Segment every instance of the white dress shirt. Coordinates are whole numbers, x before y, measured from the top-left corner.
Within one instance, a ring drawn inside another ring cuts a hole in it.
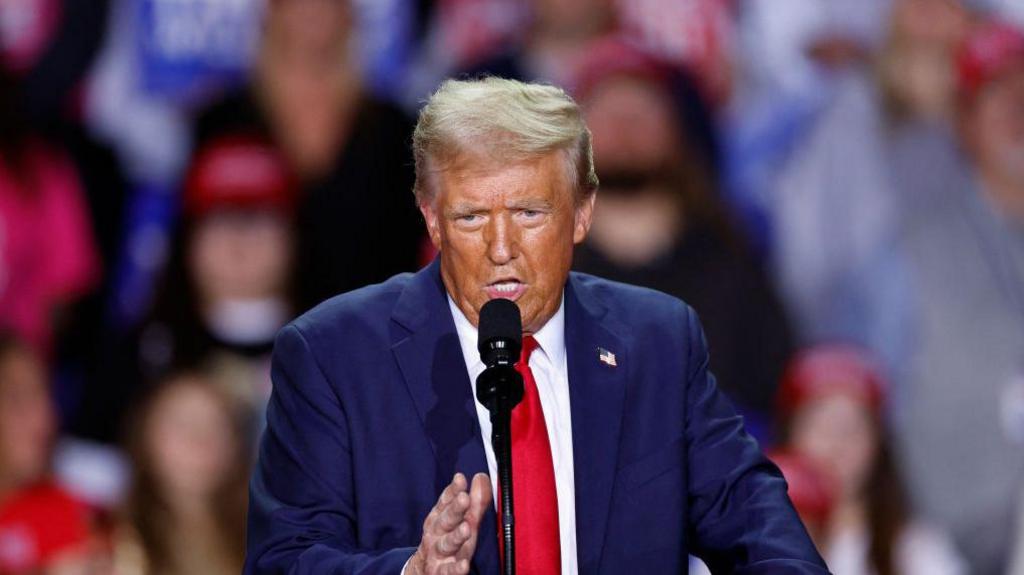
[[[558,504],[562,575],[574,575],[578,574],[575,527],[575,497],[571,417],[567,361],[564,337],[564,297],[555,315],[533,336],[539,345],[530,356],[529,365],[535,379],[545,419],[552,455]],[[476,379],[484,369],[477,347],[478,332],[449,296],[449,304],[472,385],[474,399]],[[495,502],[497,505],[497,463],[491,443],[491,429],[490,414],[483,405],[475,401]]]

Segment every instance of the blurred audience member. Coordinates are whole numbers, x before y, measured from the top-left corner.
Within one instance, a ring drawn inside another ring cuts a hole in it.
[[[270,394],[269,359],[275,333],[297,313],[292,287],[294,268],[294,207],[296,190],[293,178],[279,152],[259,136],[237,133],[210,140],[198,149],[184,185],[180,223],[170,247],[171,256],[155,303],[139,328],[110,342],[95,385],[86,399],[86,414],[105,437],[115,435],[140,382],[156,379],[178,369],[202,367],[216,371],[225,387],[249,413],[254,435],[262,427],[262,411]]]
[[[732,229],[726,207],[718,196],[717,149],[711,114],[689,77],[618,41],[605,41],[589,49],[590,59],[582,71],[578,95],[592,133],[595,161],[602,188],[589,241],[577,251],[576,269],[609,278],[651,287],[682,298],[695,307],[702,319],[712,352],[712,367],[721,385],[740,406],[765,417],[770,412],[775,386],[790,350],[789,327],[766,277],[748,254],[743,239]]]
[[[87,208],[75,169],[65,155],[32,135],[26,123],[14,80],[0,65],[0,227],[2,234],[0,245],[0,326],[13,331],[47,356],[51,352],[55,322],[61,312],[98,282],[100,271]]]
[[[196,135],[200,143],[226,131],[253,129],[265,134],[282,152],[301,183],[302,193],[298,202],[298,292],[302,310],[336,294],[382,280],[396,273],[414,270],[424,231],[412,197],[412,162],[408,143],[412,127],[397,109],[374,99],[364,90],[353,47],[353,13],[349,0],[270,0],[262,45],[252,86],[210,107],[198,120]]]
[[[834,81],[835,96],[795,148],[774,182],[770,207],[773,225],[774,264],[782,293],[793,312],[802,340],[810,342],[837,338],[867,345],[895,371],[907,357],[909,298],[904,262],[895,248],[906,215],[934,200],[916,195],[912,190],[930,187],[932,182],[953,181],[958,175],[955,163],[949,161],[952,140],[942,111],[952,94],[940,71],[951,67],[951,55],[967,21],[964,9],[954,0],[896,0],[891,16],[889,41],[878,62],[883,86],[880,90],[874,70],[863,65],[848,69]]]
[[[135,471],[124,524],[117,532],[114,549],[114,572],[120,575],[149,575],[236,574],[241,571],[244,553],[246,486],[248,471],[247,450],[241,438],[230,400],[222,395],[201,373],[183,372],[164,379],[138,407],[128,440]]]
[[[743,0],[739,5],[738,37],[735,90],[723,122],[727,163],[725,189],[730,199],[738,205],[755,247],[763,254],[770,254],[777,240],[773,235],[777,179],[836,97],[843,79],[853,70],[863,68],[882,41],[891,0],[864,0],[859,2],[807,0]]]
[[[958,129],[964,156],[953,162],[961,175],[917,192],[931,200],[908,216],[902,247],[908,258],[915,312],[910,327],[916,336],[908,361],[903,406],[895,413],[911,491],[925,513],[947,526],[965,553],[974,574],[1005,573],[1014,535],[1015,513],[1024,483],[1024,392],[1024,201],[1024,33],[1003,23],[981,22],[973,30],[959,53]]]
[[[275,149],[259,138],[246,135],[233,135],[207,141],[198,151],[185,183],[184,216],[151,320],[144,325],[138,343],[139,374],[143,380],[159,377],[178,368],[203,366],[216,372],[231,394],[253,415],[252,424],[262,426],[262,411],[270,394],[269,359],[275,333],[297,313],[290,284],[294,268],[293,215],[296,189],[287,167]]]
[[[505,50],[470,67],[469,75],[489,74],[511,79],[548,82],[568,88],[594,41],[612,32],[617,25],[616,2],[612,0],[527,0],[528,22],[520,40]]]
[[[86,507],[54,483],[50,475],[51,452],[57,429],[56,416],[44,367],[38,356],[27,346],[10,335],[0,335],[0,573],[13,575],[35,573],[85,573],[91,561],[89,514]]]
[[[892,456],[882,416],[885,387],[878,366],[859,348],[833,344],[809,348],[797,356],[788,368],[779,392],[779,407],[786,449],[818,466],[829,475],[836,488],[835,507],[817,541],[831,571],[837,575],[933,575],[966,573],[965,567],[946,538],[914,517]]]
[[[962,137],[966,148],[973,159],[983,195],[1006,218],[1018,224],[1024,222],[1024,31],[1006,24],[991,22],[980,24],[962,51],[959,59]]]

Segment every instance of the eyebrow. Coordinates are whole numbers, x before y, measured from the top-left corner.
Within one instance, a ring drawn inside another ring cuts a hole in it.
[[[485,207],[469,203],[461,202],[449,207],[446,211],[446,214],[451,215],[456,215],[480,213],[488,211]]]
[[[552,208],[552,203],[549,201],[544,199],[528,200],[513,202],[505,206],[509,209],[520,210],[528,209],[531,210],[546,210]]]
[[[505,209],[518,210],[547,210],[552,209],[552,205],[550,201],[543,199],[532,200],[528,199],[526,200],[512,202],[505,205]],[[489,211],[489,207],[465,202],[461,202],[453,205],[448,208],[445,213],[449,215],[459,215],[484,213]]]

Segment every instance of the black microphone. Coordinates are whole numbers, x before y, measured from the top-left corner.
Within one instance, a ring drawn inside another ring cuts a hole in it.
[[[478,326],[478,350],[486,369],[477,377],[476,398],[489,410],[492,427],[492,444],[497,462],[502,514],[500,527],[504,543],[504,557],[503,574],[515,575],[514,519],[511,447],[511,411],[522,400],[524,391],[522,375],[513,367],[519,359],[522,343],[522,322],[519,308],[513,301],[505,299],[493,299],[484,304],[480,310]]]
[[[491,300],[483,305],[479,313],[478,348],[483,362],[488,368],[496,365],[513,364],[518,361],[521,348],[522,336],[522,327],[520,311],[517,305],[511,300],[498,298]]]
[[[519,359],[522,343],[522,325],[520,311],[517,305],[509,299],[491,299],[482,306],[479,314],[478,331],[478,350],[486,369],[477,379],[477,398],[491,413],[493,423],[496,408],[505,407],[510,411],[522,400],[523,392],[522,376],[513,368]]]

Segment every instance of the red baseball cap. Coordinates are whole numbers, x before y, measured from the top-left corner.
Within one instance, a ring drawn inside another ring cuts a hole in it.
[[[866,350],[847,344],[823,344],[799,352],[786,368],[777,397],[779,413],[787,417],[811,400],[835,394],[844,394],[858,399],[877,413],[881,410],[885,392],[885,381],[880,367]]]
[[[960,48],[957,57],[958,81],[961,96],[968,100],[973,99],[982,87],[1016,68],[1024,69],[1024,32],[1012,25],[1004,22],[992,20],[980,23],[974,27]]]
[[[219,208],[267,208],[291,212],[294,206],[296,185],[284,160],[274,147],[264,140],[257,137],[246,135],[231,135],[217,138],[202,146],[195,156],[186,178],[185,191],[185,209],[190,216],[200,216]]]

